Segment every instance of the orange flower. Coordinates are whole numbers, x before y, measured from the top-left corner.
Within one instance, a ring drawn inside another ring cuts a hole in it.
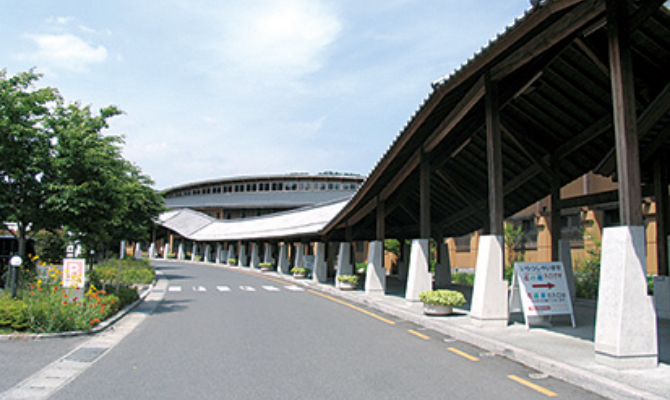
[[[78,299],[79,298],[75,296],[73,299],[73,300],[75,303]]]
[[[63,305],[67,305],[67,301],[63,301],[62,303]]]
[[[34,284],[30,284],[30,288],[32,291],[35,287],[35,285]]]
[[[67,298],[68,298],[68,295],[66,294],[62,297]]]
[[[101,308],[101,310],[99,310],[103,313],[105,313],[105,308]]]
[[[34,296],[35,294],[35,292],[30,292],[30,296]]]

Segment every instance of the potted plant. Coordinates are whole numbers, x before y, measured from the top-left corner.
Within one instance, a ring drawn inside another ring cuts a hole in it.
[[[457,291],[442,289],[436,290],[422,292],[419,294],[419,298],[424,304],[424,314],[429,315],[447,315],[453,313],[453,307],[462,305],[466,300],[462,293]]]
[[[292,273],[294,278],[299,279],[304,279],[311,270],[309,268],[299,267],[293,267],[290,272]]]
[[[268,272],[272,270],[272,265],[273,264],[264,262],[265,263],[260,263],[259,266],[262,272]]]
[[[356,288],[358,284],[360,278],[356,275],[341,275],[337,277],[338,285],[338,287],[342,290],[352,290]]]

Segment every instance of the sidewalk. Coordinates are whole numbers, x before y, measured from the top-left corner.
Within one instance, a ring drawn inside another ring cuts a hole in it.
[[[596,363],[594,357],[595,305],[591,302],[578,300],[575,308],[577,327],[573,329],[568,318],[554,318],[552,326],[543,327],[533,326],[528,331],[520,315],[513,315],[511,324],[505,328],[477,328],[470,323],[467,310],[460,309],[453,315],[445,317],[428,317],[423,314],[421,303],[411,305],[402,297],[395,295],[372,297],[366,296],[362,290],[342,291],[329,284],[320,284],[304,280],[295,280],[296,284],[312,287],[356,303],[363,304],[380,311],[434,330],[485,350],[518,362],[534,369],[606,397],[614,399],[640,399],[651,400],[670,399],[670,321],[659,321],[660,364],[656,369],[646,370],[619,371]],[[468,296],[469,287],[457,287]],[[386,292],[394,292],[393,287]]]

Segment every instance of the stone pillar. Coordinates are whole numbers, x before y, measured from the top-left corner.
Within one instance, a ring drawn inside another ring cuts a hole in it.
[[[451,267],[449,255],[448,247],[443,238],[437,242],[438,250],[438,261],[435,266],[435,281],[434,283],[435,289],[445,289],[451,286],[452,277],[451,274]]]
[[[260,260],[259,253],[259,247],[257,242],[252,242],[251,245],[251,255],[250,268],[253,269],[258,269],[259,267]]]
[[[168,256],[170,252],[170,244],[168,243],[167,242],[164,246],[163,255],[163,259],[168,259]]]
[[[264,253],[263,262],[266,263],[274,264],[274,260],[272,254],[272,249],[273,251],[272,244],[270,243],[265,243],[264,248]]]
[[[155,243],[152,242],[150,245],[148,253],[149,258],[152,259],[156,258],[156,247]]]
[[[281,274],[289,274],[290,272],[289,259],[288,261],[287,252],[288,248],[286,243],[280,244],[278,259],[277,271]]]
[[[343,242],[339,244],[339,253],[337,263],[337,276],[344,275],[353,275],[353,265],[351,261],[351,243],[347,242]]]
[[[562,238],[559,242],[559,259],[563,264],[567,282],[571,297],[571,300],[573,304],[573,311],[574,309],[574,304],[576,297],[576,288],[574,278],[574,273],[571,254],[570,241]]]
[[[230,261],[231,259],[235,260],[235,245],[232,243],[230,243],[228,247],[228,251],[227,258],[225,261],[226,266],[227,265],[230,265],[229,259]],[[239,265],[239,264],[240,263],[236,264]]]
[[[193,241],[192,248],[192,249],[190,261],[195,261],[195,259],[197,252],[198,247],[196,243],[194,242]]]
[[[177,256],[178,260],[185,260],[185,256],[184,245],[183,241],[180,241],[178,248],[178,252]]]
[[[508,282],[502,278],[504,261],[503,250],[503,237],[498,235],[482,235],[479,241],[475,280],[471,305],[470,320],[474,325],[482,327],[486,326],[501,327],[507,326],[509,317],[508,308]]]
[[[241,267],[248,267],[247,262],[246,244],[242,243],[240,245],[240,250],[239,254],[238,263],[237,264]]]
[[[368,257],[368,263],[366,273],[365,290],[365,294],[371,296],[381,296],[385,295],[386,283],[386,271],[383,266],[383,240],[378,240],[376,241],[370,242]]]
[[[134,257],[136,260],[140,260],[142,257],[142,252],[141,245],[138,241],[135,246]]]
[[[211,250],[211,246],[212,245],[209,244],[205,245],[203,256],[202,258],[203,262],[208,263],[210,262]]]
[[[430,248],[429,239],[414,239],[412,242],[409,264],[409,270],[407,283],[405,297],[408,302],[419,302],[419,293],[426,291],[432,290],[432,277],[430,273]]]
[[[654,276],[654,297],[658,318],[668,320],[670,320],[670,277],[666,276]]]
[[[658,364],[657,315],[651,298],[647,292],[645,241],[644,226],[621,226],[605,228],[603,237],[595,338],[596,361],[613,368],[624,369],[655,368]]]
[[[327,282],[327,267],[325,257],[326,248],[326,244],[322,242],[317,242],[314,263],[314,269],[313,273],[312,278],[314,282],[323,283]]]
[[[217,264],[221,264],[222,262],[223,255],[222,252],[223,252],[221,243],[217,243],[215,253],[215,263]]]
[[[304,262],[304,244],[302,243],[298,243],[297,246],[295,261],[294,267],[305,267]]]

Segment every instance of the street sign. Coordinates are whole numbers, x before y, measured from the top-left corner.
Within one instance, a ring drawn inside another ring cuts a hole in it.
[[[67,288],[76,287],[83,287],[84,283],[85,275],[85,259],[79,259],[67,258],[63,260],[63,287]]]
[[[524,262],[515,264],[512,285],[512,296],[510,300],[510,311],[518,310],[520,304],[525,317],[526,325],[529,326],[528,316],[571,315],[573,328],[576,326],[572,302],[565,272],[562,262],[546,262],[542,263]]]

